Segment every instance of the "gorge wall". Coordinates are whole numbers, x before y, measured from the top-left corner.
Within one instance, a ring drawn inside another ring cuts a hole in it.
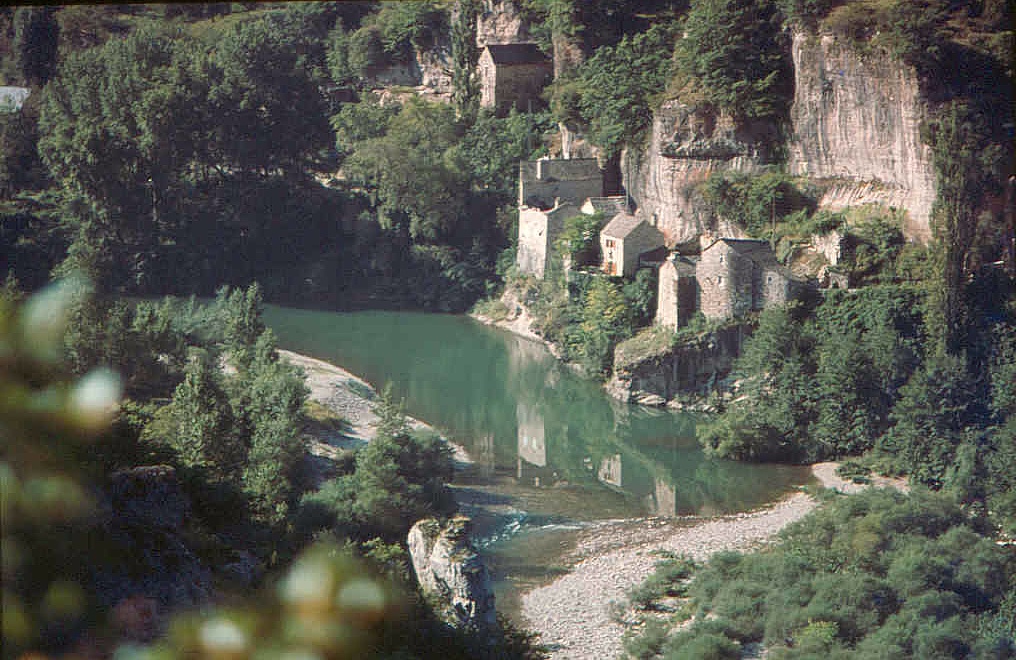
[[[737,128],[729,117],[694,110],[680,101],[666,101],[654,115],[648,143],[643,150],[628,149],[622,154],[621,167],[624,184],[637,203],[641,213],[663,232],[668,245],[686,242],[707,231],[728,236],[744,236],[743,231],[736,224],[715,219],[697,189],[715,172],[730,171],[748,173],[759,171],[769,158],[764,146],[765,140],[775,140],[775,127],[761,124],[743,128]]]
[[[796,33],[791,40],[795,89],[785,141],[786,169],[792,174],[818,180],[824,192],[818,205],[831,210],[872,203],[908,210],[903,230],[907,239],[926,243],[931,237],[929,218],[937,191],[930,147],[921,142],[920,126],[926,115],[916,72],[885,53],[860,54],[848,44],[832,36],[812,36]],[[654,220],[671,245],[689,240],[706,231],[737,237],[743,233],[735,224],[712,217],[697,188],[715,172],[753,173],[780,160],[770,147],[782,141],[776,125],[762,122],[737,127],[728,116],[697,110],[674,100],[665,102],[655,114],[646,146],[626,151],[620,163],[625,184],[645,216]]]
[[[836,209],[873,202],[908,210],[903,233],[909,239],[926,243],[931,237],[929,219],[936,192],[930,146],[921,143],[920,126],[927,113],[920,94],[917,73],[886,53],[875,51],[864,56],[832,36],[815,36],[795,33],[792,44],[795,90],[791,114],[792,133],[788,146],[788,170],[793,174],[828,180],[832,183],[819,203],[821,207]]]

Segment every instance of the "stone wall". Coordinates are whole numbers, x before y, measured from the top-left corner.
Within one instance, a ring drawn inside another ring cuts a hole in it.
[[[736,315],[738,309],[744,307],[743,303],[735,305],[735,298],[743,293],[744,286],[743,281],[739,283],[737,278],[744,279],[743,264],[738,268],[733,267],[739,256],[724,242],[718,242],[703,252],[696,268],[696,277],[699,287],[699,309],[707,318],[714,319],[730,318]],[[747,293],[749,302],[751,298],[750,282],[750,264],[747,275],[748,284]]]
[[[521,273],[530,274],[542,279],[550,266],[553,244],[563,231],[565,219],[581,214],[574,204],[566,203],[549,210],[543,210],[527,207],[521,208],[519,212],[519,228],[516,264]]]
[[[639,255],[663,246],[663,235],[654,227],[643,221],[638,225],[624,238],[620,240],[620,261],[618,265],[619,274],[628,277],[633,277],[639,265]]]
[[[538,206],[544,208],[552,206],[556,198],[578,205],[590,197],[601,197],[603,193],[603,175],[595,159],[549,160],[525,161],[520,163],[519,205]]]
[[[820,206],[833,209],[873,202],[908,210],[903,232],[909,239],[924,242],[930,239],[929,215],[936,195],[935,179],[930,147],[921,142],[920,126],[926,115],[915,71],[882,51],[861,56],[848,45],[831,36],[815,36],[797,33],[793,37],[792,53],[795,73],[795,94],[791,113],[792,133],[788,148],[788,168],[793,174],[837,180],[820,202]]]
[[[658,302],[655,323],[674,330],[687,324],[689,319],[699,307],[698,285],[695,278],[695,268],[693,264],[685,263],[679,264],[669,258],[660,267],[658,277]]]

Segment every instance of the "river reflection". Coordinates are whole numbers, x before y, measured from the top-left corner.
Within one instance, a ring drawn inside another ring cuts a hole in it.
[[[341,365],[379,387],[391,382],[397,396],[405,397],[408,413],[437,427],[470,453],[480,479],[512,478],[526,488],[549,489],[567,487],[581,491],[585,505],[567,515],[588,520],[616,514],[619,497],[630,513],[669,516],[744,511],[772,500],[805,478],[803,470],[785,466],[761,466],[706,459],[695,440],[696,419],[689,415],[629,406],[610,399],[599,386],[580,378],[558,362],[542,345],[459,316],[390,312],[333,313],[268,306],[265,316],[283,347]]]

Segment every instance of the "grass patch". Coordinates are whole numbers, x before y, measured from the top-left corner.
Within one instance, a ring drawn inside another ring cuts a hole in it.
[[[653,356],[665,353],[672,349],[675,344],[675,335],[668,327],[654,326],[642,330],[633,337],[618,344],[615,351],[615,364],[633,364]]]
[[[489,319],[494,322],[501,321],[507,318],[509,310],[500,298],[492,298],[479,301],[474,305],[472,312],[474,314]]]
[[[696,567],[695,561],[685,556],[679,556],[672,558],[665,559],[657,563],[655,572],[641,584],[629,593],[629,598],[633,606],[643,610],[654,609],[657,605],[658,601],[664,598],[677,598],[686,596],[689,581]]]
[[[336,413],[326,406],[317,401],[309,400],[305,402],[302,410],[307,428],[308,432],[313,432],[318,431],[327,432],[344,433],[350,426],[348,420]]]

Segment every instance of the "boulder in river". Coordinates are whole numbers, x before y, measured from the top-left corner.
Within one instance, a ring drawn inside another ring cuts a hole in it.
[[[470,519],[463,516],[457,516],[443,524],[432,518],[418,521],[409,532],[408,543],[414,571],[424,593],[435,596],[439,604],[439,611],[446,622],[458,628],[481,629],[492,629],[496,624],[495,598],[489,573],[483,561],[469,540]]]

